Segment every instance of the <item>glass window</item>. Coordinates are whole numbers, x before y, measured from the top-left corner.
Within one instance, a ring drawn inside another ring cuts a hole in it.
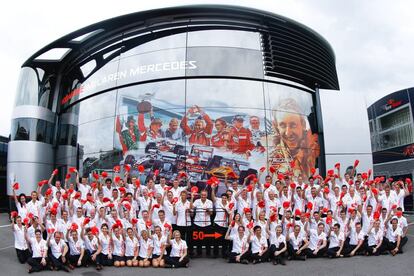
[[[116,95],[117,91],[116,90],[108,92],[102,94],[91,97],[82,101],[78,104],[76,104],[77,111],[73,110],[75,107],[72,108],[73,111],[80,115],[78,116],[79,120],[79,124],[81,124],[104,118],[110,117],[114,117],[115,115]]]
[[[251,32],[232,30],[206,30],[204,31],[198,31],[188,32],[188,47],[203,46],[217,46],[228,47],[245,48],[257,50],[261,50],[260,43],[260,34],[255,32]]]
[[[53,142],[54,124],[50,122],[42,120],[31,118],[20,118],[12,120],[11,135],[11,140],[28,140],[42,142],[52,144]]]
[[[114,117],[109,118],[97,120],[79,125],[78,130],[78,138],[79,150],[86,154],[90,153],[94,153],[112,150],[113,148],[114,119]]]
[[[37,74],[34,69],[27,67],[21,68],[18,84],[17,91],[16,95],[15,106],[26,105],[38,105],[39,82]]]
[[[133,55],[156,51],[161,50],[177,48],[186,48],[186,33],[180,33],[182,34],[177,34],[152,40],[152,41],[142,44],[122,54],[121,53],[121,57],[127,57]],[[128,41],[135,37],[131,38],[124,39]]]
[[[54,126],[51,122],[40,120],[37,121],[36,130],[36,141],[41,142],[52,144],[53,142]]]
[[[382,131],[405,124],[411,122],[411,116],[409,106],[407,106],[394,112],[390,114],[383,116],[378,119]]]
[[[32,126],[34,119],[24,118],[18,118],[20,119],[15,119],[12,121],[11,132],[11,140],[30,140],[30,135]]]
[[[189,47],[187,50],[187,61],[190,65],[186,71],[186,76],[199,76],[203,75],[212,76],[236,76],[263,79],[264,75],[263,60],[262,53],[259,51],[247,49],[222,47]]]
[[[178,48],[176,49],[162,50],[154,52],[145,53],[124,58],[120,60],[119,70],[118,74],[119,76],[117,84],[121,85],[145,80],[163,78],[184,76],[187,68],[194,67],[186,61],[185,54],[185,48]]]
[[[76,147],[77,145],[77,141],[78,127],[73,125],[67,124],[61,124],[59,128],[60,131],[59,132],[58,144],[61,145],[72,145],[70,146]]]
[[[380,143],[378,150],[382,150],[395,147],[402,146],[407,144],[414,143],[413,129],[412,125],[406,125],[399,127],[380,133],[379,138],[379,145]]]

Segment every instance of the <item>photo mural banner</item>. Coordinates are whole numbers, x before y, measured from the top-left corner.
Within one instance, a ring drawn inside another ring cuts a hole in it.
[[[192,183],[203,182],[213,176],[223,179],[226,175],[230,178],[237,179],[242,183],[243,179],[250,174],[258,172],[264,166],[267,172],[274,170],[283,173],[290,173],[296,176],[309,177],[311,168],[316,168],[320,153],[316,128],[311,94],[293,88],[261,82],[224,79],[200,79],[162,82],[130,87],[118,90],[114,132],[114,146],[122,155],[120,162],[114,161],[112,165],[131,165],[131,174],[145,179],[156,170],[169,181],[176,178],[182,170],[186,173]],[[140,175],[139,168],[144,168]]]

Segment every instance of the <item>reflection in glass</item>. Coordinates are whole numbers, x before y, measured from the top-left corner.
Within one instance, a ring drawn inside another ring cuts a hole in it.
[[[78,130],[78,138],[79,150],[85,154],[99,152],[108,151],[113,149],[114,118],[112,117],[110,118],[102,119],[79,125]]]
[[[231,47],[244,48],[256,50],[260,50],[260,34],[255,32],[251,32],[231,30],[206,30],[202,31],[194,31],[188,33],[188,47],[203,46],[214,46]]]
[[[37,71],[31,68],[27,67],[23,67],[20,72],[19,81],[17,87],[17,91],[16,95],[15,106],[26,105],[30,105],[41,106],[49,108],[49,104],[50,92],[51,87],[50,80],[45,81],[44,83],[40,83],[40,80]]]

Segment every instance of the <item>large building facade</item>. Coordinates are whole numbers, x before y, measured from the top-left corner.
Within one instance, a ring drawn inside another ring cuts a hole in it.
[[[25,62],[22,67],[13,115],[8,160],[9,195],[11,182],[21,182],[22,192],[29,193],[39,180],[48,178],[53,169],[59,169],[59,178],[63,180],[68,167],[76,166],[82,175],[90,177],[93,171],[112,171],[115,165],[131,164],[131,174],[138,174],[138,169],[144,168],[144,176],[155,169],[169,180],[177,176],[179,171],[185,170],[193,183],[203,181],[212,175],[220,177],[232,171],[239,179],[264,167],[309,177],[311,168],[318,168],[323,173],[325,169],[324,138],[319,93],[319,89],[339,90],[333,50],[323,38],[305,26],[284,17],[253,9],[225,6],[188,6],[135,13],[107,20],[84,28],[67,35],[44,47]]]
[[[368,109],[368,113],[374,169],[374,176],[381,176],[390,177],[396,180],[409,178],[413,180],[414,170],[414,117],[413,113],[414,107],[414,88],[408,88],[389,94],[372,104]],[[412,196],[406,198],[406,204],[412,208],[413,204]]]

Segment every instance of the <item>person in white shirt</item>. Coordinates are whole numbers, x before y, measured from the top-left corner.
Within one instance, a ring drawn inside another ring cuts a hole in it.
[[[149,234],[147,230],[143,230],[142,229],[141,234],[139,241],[139,250],[138,261],[139,267],[148,267],[151,265],[151,261],[153,248],[153,242],[151,238],[150,239]]]
[[[99,242],[101,246],[101,252],[98,256],[100,265],[103,266],[111,266],[113,265],[113,261],[111,243],[111,238],[109,234],[109,229],[107,224],[103,223],[101,226],[101,231],[99,235],[98,236]]]
[[[55,232],[54,234],[49,236],[47,243],[50,249],[50,253],[48,255],[54,268],[54,269],[69,272],[68,268],[65,266],[66,260],[66,255],[68,252],[68,247],[62,238],[61,233],[59,232]]]
[[[212,202],[214,203],[215,209],[214,225],[215,231],[220,234],[224,237],[225,233],[227,232],[228,226],[229,218],[231,211],[229,207],[229,198],[227,193],[222,193],[220,198],[216,197],[217,188],[216,190],[217,185],[212,185],[212,190],[211,194],[212,198]],[[219,247],[221,244],[221,253],[222,257],[225,257],[227,253],[229,245],[228,241],[222,238],[214,239],[214,243],[213,254],[215,256],[219,256]]]
[[[317,226],[317,230],[313,229],[312,229],[307,230],[309,238],[309,244],[307,249],[306,247],[306,253],[307,257],[312,258],[323,257],[326,252],[327,248],[327,236],[325,232],[324,233],[325,228],[325,224],[323,222],[319,222]],[[308,227],[304,228],[308,229]]]
[[[229,259],[228,262],[231,263],[237,263],[248,264],[250,255],[249,248],[250,232],[249,235],[245,235],[245,230],[244,226],[239,225],[237,229],[237,233],[232,235],[229,234],[234,226],[230,226],[226,234],[225,239],[233,241],[232,242],[232,249],[229,255]]]
[[[122,231],[121,227],[117,224],[115,224],[112,229],[112,233],[111,237],[112,245],[113,250],[112,255],[115,267],[121,267],[125,266],[125,260],[124,256],[125,252],[124,247],[124,239],[122,235]]]
[[[129,267],[137,267],[138,265],[138,254],[139,242],[136,236],[137,232],[132,229],[134,228],[127,228],[127,234],[125,237],[125,253],[126,265]]]
[[[380,226],[380,222],[379,220],[375,220],[368,230],[368,239],[365,250],[366,250],[366,255],[380,255],[380,254],[383,250],[383,236],[384,232],[381,230]]]
[[[171,246],[171,251],[169,255],[165,257],[165,267],[170,268],[188,267],[189,263],[189,259],[187,253],[187,246],[186,241],[182,240],[180,232],[176,229],[172,234],[172,240],[170,237],[169,242],[169,246]],[[171,238],[171,233],[170,236]]]
[[[73,270],[75,267],[79,267],[85,265],[86,263],[86,259],[85,248],[83,240],[79,238],[78,231],[75,229],[71,229],[67,234],[68,236],[69,245],[70,252],[68,258],[69,264],[69,268]]]
[[[154,229],[154,235],[152,235],[153,246],[152,259],[152,266],[156,268],[157,267],[164,267],[165,265],[164,255],[166,254],[167,237],[163,232],[160,226],[156,226]]]
[[[384,237],[384,242],[383,240],[384,245],[384,249],[388,250],[394,257],[398,252],[402,252],[401,239],[402,234],[402,230],[398,225],[398,220],[396,217],[391,219],[391,225],[388,225],[388,228],[386,232],[386,237]]]
[[[363,230],[360,222],[356,222],[354,227],[351,228],[350,232],[349,239],[346,240],[343,252],[343,255],[347,257],[351,257],[359,253],[363,253],[364,246],[363,246],[365,238],[365,234]]]
[[[329,258],[342,257],[342,252],[344,244],[345,239],[344,234],[341,230],[339,225],[341,224],[337,223],[333,225],[333,232],[332,230],[329,234],[329,246],[327,252],[327,254]]]
[[[211,224],[211,216],[213,212],[213,204],[211,200],[207,199],[207,191],[203,190],[200,194],[200,199],[194,200],[194,193],[191,194],[190,209],[194,210],[195,215],[193,224],[195,231],[200,231],[209,232]],[[206,247],[206,255],[209,256],[211,252],[211,245],[208,241],[205,245]],[[200,244],[197,247],[197,256],[201,256],[202,252],[202,248]]]
[[[14,236],[14,245],[16,252],[17,257],[20,263],[22,264],[26,263],[27,260],[30,256],[30,251],[29,251],[27,242],[25,238],[25,234],[26,228],[22,223],[22,219],[19,215],[15,218],[11,217],[12,223],[11,225]]]
[[[19,194],[19,196],[16,195],[16,191],[13,187],[12,192],[13,192],[13,196],[18,213],[18,214],[21,218],[25,218],[26,217],[28,213],[26,201],[26,195],[23,193]]]
[[[251,259],[253,263],[254,264],[267,261],[269,257],[269,254],[267,240],[264,230],[262,233],[262,227],[256,225],[253,229],[253,234],[250,235],[251,249]]]
[[[282,265],[286,265],[285,258],[285,253],[287,250],[286,241],[286,237],[282,234],[283,230],[281,225],[277,225],[275,231],[270,231],[270,228],[268,231],[270,247],[269,248],[269,256],[271,260],[272,258],[273,264],[274,265],[280,264]],[[269,222],[269,229],[271,224]]]
[[[303,231],[301,231],[301,227],[299,225],[295,225],[294,228],[293,232],[287,235],[288,249],[289,255],[289,259],[300,260],[301,260],[305,261],[306,259],[305,249],[308,247],[309,243]]]
[[[398,224],[399,226],[402,230],[401,243],[401,247],[402,247],[407,243],[408,239],[407,235],[408,229],[408,224],[407,220],[403,215],[402,208],[400,207],[398,207],[396,212],[395,213],[398,220]]]
[[[32,257],[30,257],[27,261],[27,262],[30,266],[29,270],[28,271],[29,273],[42,271],[43,270],[47,268],[48,259],[47,255],[48,249],[46,241],[42,239],[42,234],[41,230],[37,229],[35,231],[35,237],[33,238],[29,238],[29,237],[25,231],[25,236],[26,240],[30,245],[32,253]]]
[[[98,257],[102,250],[102,248],[99,242],[97,235],[99,232],[98,228],[96,226],[91,228],[89,227],[85,229],[84,230],[84,226],[82,226],[82,230],[81,235],[83,238],[85,245],[85,253],[87,256],[87,262],[91,264],[95,264],[98,271],[102,269],[102,265],[100,263],[100,258]]]

